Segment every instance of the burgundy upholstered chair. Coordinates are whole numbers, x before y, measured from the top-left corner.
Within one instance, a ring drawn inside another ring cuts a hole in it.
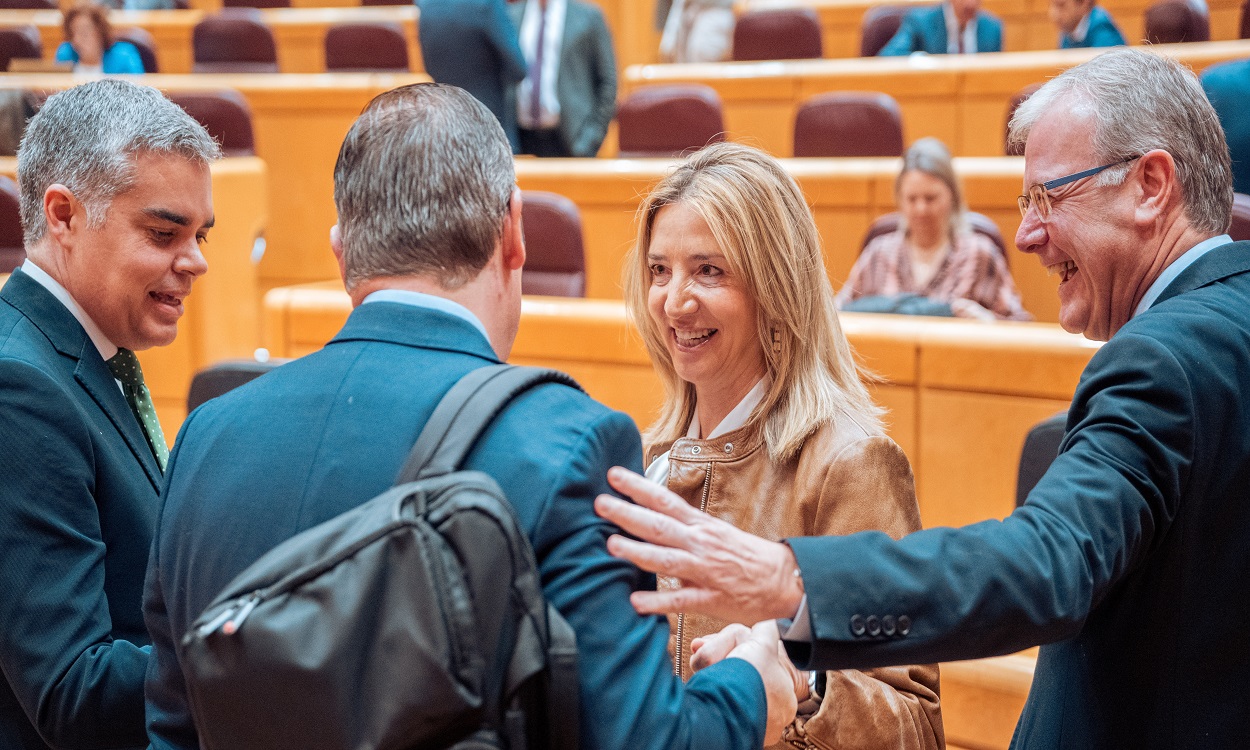
[[[849,157],[900,156],[905,150],[900,109],[896,101],[885,93],[836,92],[814,96],[802,103],[796,115],[794,130],[794,157]]]
[[[1032,84],[1015,93],[1010,101],[1004,125],[1004,154],[1011,156],[1018,156],[1023,155],[1023,146],[1013,148],[1008,141],[1009,125],[1011,120],[1019,106],[1041,88],[1042,84]]]
[[[1187,0],[1161,0],[1147,9],[1145,16],[1145,24],[1146,40],[1152,44],[1210,41],[1210,25],[1208,16],[1194,8]]]
[[[1250,195],[1235,193],[1232,209],[1232,221],[1228,232],[1234,241],[1250,240]]]
[[[137,48],[145,73],[159,73],[156,52],[156,44],[151,34],[143,28],[134,27],[121,30],[116,33],[116,40],[129,42]]]
[[[19,211],[20,198],[16,181],[6,176],[0,176],[0,274],[9,273],[23,262],[26,257]]]
[[[649,86],[638,89],[625,98],[618,109],[619,154],[620,158],[671,157],[697,150],[711,143],[725,141],[723,112],[719,95],[711,87],[699,84]]]
[[[349,72],[373,71],[386,72],[409,72],[408,44],[402,28],[398,23],[362,23],[358,24],[337,24],[328,29],[325,39],[326,71]]]
[[[822,58],[823,54],[821,25],[815,11],[809,8],[788,8],[784,9],[749,11],[738,17],[734,30],[733,41],[733,60],[740,61]]]
[[[561,195],[539,191],[522,191],[522,211],[523,233],[527,253],[522,278],[522,294],[574,297],[585,297],[586,275],[582,225],[578,208],[571,200]]]
[[[38,59],[42,58],[42,47],[38,30],[32,25],[0,28],[0,72],[8,69],[10,60],[17,58]]]
[[[215,91],[170,91],[168,97],[204,126],[210,135],[221,145],[224,156],[250,156],[255,154],[252,118],[249,106],[241,94],[233,90]]]
[[[291,0],[222,0],[222,7],[229,8],[284,8],[291,7]]]
[[[904,16],[917,6],[880,5],[871,8],[865,13],[861,26],[861,46],[860,57],[867,57],[876,56],[880,51],[897,32],[902,22]]]
[[[261,20],[258,12],[249,8],[236,8],[222,11],[218,14],[207,16],[194,27],[193,33],[194,73],[278,73],[276,47],[272,33]]]
[[[996,224],[985,215],[967,210],[965,217],[970,229],[988,238],[1003,256],[1004,260],[1010,263],[1010,257],[1008,253],[1006,244]],[[870,241],[881,235],[892,233],[898,229],[900,216],[897,211],[884,215],[875,220],[870,226],[861,245],[861,252],[868,245]]]
[[[0,10],[58,10],[60,6],[57,0],[0,0]]]
[[[1241,6],[1241,10],[1239,30],[1239,39],[1250,39],[1250,0],[1246,0]]]

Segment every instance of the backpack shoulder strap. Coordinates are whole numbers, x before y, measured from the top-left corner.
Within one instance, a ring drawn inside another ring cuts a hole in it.
[[[580,386],[568,375],[554,370],[501,364],[482,367],[469,372],[444,395],[419,435],[400,472],[396,483],[400,484],[452,472],[458,469],[482,433],[513,399],[535,386],[548,382],[560,383],[581,390]]]

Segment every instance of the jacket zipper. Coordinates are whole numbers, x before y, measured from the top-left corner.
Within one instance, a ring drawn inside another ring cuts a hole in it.
[[[680,678],[684,679],[684,662],[683,658],[684,632],[684,626],[685,612],[678,613],[678,618],[675,653],[674,674]],[[709,495],[711,475],[713,465],[710,461],[706,466],[699,511],[706,512]]]

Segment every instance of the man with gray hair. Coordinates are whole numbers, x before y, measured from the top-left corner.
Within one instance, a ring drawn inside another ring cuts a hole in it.
[[[207,269],[200,247],[213,223],[209,166],[219,149],[200,125],[154,89],[108,79],[54,94],[30,123],[17,156],[26,260],[0,291],[0,550],[0,748],[118,748],[144,745],[143,688],[149,642],[141,618],[141,592],[167,450],[134,351],[171,343],[191,285]]]
[[[201,739],[191,715],[178,645],[187,629],[228,583],[263,554],[294,535],[374,498],[390,486],[439,399],[466,373],[507,359],[520,322],[520,274],[526,255],[521,233],[521,201],[508,140],[491,112],[462,88],[419,83],[382,94],[367,107],[342,144],[334,176],[339,222],[330,236],[354,310],[343,328],[324,348],[206,404],[189,416],[176,443],[148,574],[144,614],[154,642],[148,684],[148,730],[155,750],[194,750]],[[581,748],[603,748],[757,748],[777,738],[794,713],[794,683],[780,665],[777,636],[763,633],[686,684],[672,672],[666,619],[641,617],[628,605],[631,592],[655,588],[655,579],[608,554],[603,541],[616,529],[593,514],[594,495],[607,490],[606,472],[615,462],[641,469],[641,439],[631,419],[562,384],[546,384],[520,395],[487,429],[462,466],[492,475],[509,500],[535,552],[545,596],[575,630],[579,654]]]
[[[1059,456],[1022,506],[1004,520],[919,531],[897,542],[880,533],[788,540],[787,546],[754,538],[706,516],[646,481],[615,468],[610,481],[650,510],[604,497],[597,503],[601,514],[661,547],[616,536],[608,548],[650,570],[680,577],[690,584],[672,592],[636,594],[633,602],[642,612],[688,611],[796,619],[785,637],[791,656],[804,668],[839,669],[987,657],[1041,644],[1033,685],[1012,745],[1024,748],[1243,747],[1250,697],[1242,682],[1250,666],[1250,640],[1244,633],[1250,566],[1250,401],[1243,396],[1250,367],[1250,244],[1227,237],[1232,197],[1228,151],[1216,116],[1192,72],[1162,55],[1127,49],[1104,54],[1053,79],[1019,109],[1011,124],[1012,139],[1025,144],[1025,177],[1017,244],[1058,276],[1061,326],[1107,342],[1088,364],[1074,396]],[[729,629],[709,643],[709,658],[736,640]]]

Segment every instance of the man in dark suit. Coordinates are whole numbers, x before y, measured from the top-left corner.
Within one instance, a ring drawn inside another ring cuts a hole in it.
[[[517,88],[517,108],[521,153],[545,157],[595,157],[616,111],[617,76],[611,36],[601,10],[596,6],[577,0],[528,0],[510,5],[509,10],[520,32],[520,43],[528,65],[528,74]]]
[[[1237,193],[1250,194],[1250,112],[1245,104],[1250,98],[1250,59],[1221,63],[1207,67],[1201,74],[1202,85],[1223,126],[1228,143],[1232,162],[1234,188]]]
[[[149,733],[156,749],[198,747],[176,646],[188,626],[235,575],[282,540],[373,498],[391,485],[421,428],[444,393],[468,371],[504,360],[511,348],[520,317],[520,275],[525,256],[512,158],[501,130],[488,111],[461,89],[420,83],[375,98],[344,141],[334,177],[339,223],[330,238],[356,310],[328,346],[197,409],[184,425],[171,461],[148,577],[144,614],[154,642],[148,686]],[[489,428],[465,464],[494,476],[513,505],[536,553],[545,594],[576,631],[581,677],[581,729],[584,748],[758,748],[765,739],[766,690],[771,741],[794,714],[793,683],[778,662],[778,642],[761,637],[737,659],[726,659],[685,684],[672,674],[666,619],[638,616],[628,604],[631,591],[654,588],[655,579],[608,555],[604,541],[615,528],[595,516],[591,500],[606,488],[605,472],[615,461],[641,468],[640,438],[630,419],[565,386],[547,384],[523,395]]]
[[[1002,51],[1002,20],[980,9],[980,0],[948,0],[937,6],[917,8],[907,14],[896,33],[879,52],[878,56],[900,56],[918,52],[933,54],[992,52]]]
[[[0,593],[0,748],[132,748],[145,744],[143,690],[148,641],[141,619],[141,591],[167,448],[132,352],[172,342],[191,283],[207,269],[199,247],[213,221],[208,163],[219,151],[202,127],[154,89],[106,79],[53,95],[30,123],[17,157],[26,259],[0,293]]]
[[[788,546],[755,539],[700,514],[638,478],[617,479],[636,499],[680,518],[681,523],[602,497],[599,510],[625,528],[678,549],[661,549],[615,537],[608,546],[647,567],[692,582],[673,594],[635,594],[641,610],[732,612],[744,606],[756,617],[796,617],[786,645],[799,665],[832,669],[984,657],[1041,644],[1034,681],[1012,745],[1023,748],[1112,748],[1241,747],[1250,704],[1243,677],[1250,668],[1250,640],[1244,634],[1250,561],[1250,401],[1243,395],[1250,366],[1250,243],[1232,243],[1226,234],[1233,199],[1228,157],[1219,124],[1193,73],[1169,58],[1122,48],[1057,76],[1022,106],[1011,122],[1012,140],[1026,142],[1024,217],[1015,242],[1060,276],[1060,321],[1065,329],[1107,342],[1091,360],[1075,393],[1060,454],[1021,507],[1004,520],[919,531],[895,543],[883,534],[788,540]],[[733,633],[723,633],[717,646],[733,642]]]
[[[488,107],[501,124],[514,153],[519,153],[519,145],[514,97],[516,86],[526,76],[526,62],[517,41],[517,29],[508,16],[504,0],[418,0],[420,19],[418,34],[425,70],[435,81],[463,88]]]
[[[1081,48],[1095,48],[1125,45],[1126,42],[1121,32],[1107,11],[1092,0],[1050,0],[1048,11],[1051,22],[1055,24],[1060,33],[1060,49]]]

